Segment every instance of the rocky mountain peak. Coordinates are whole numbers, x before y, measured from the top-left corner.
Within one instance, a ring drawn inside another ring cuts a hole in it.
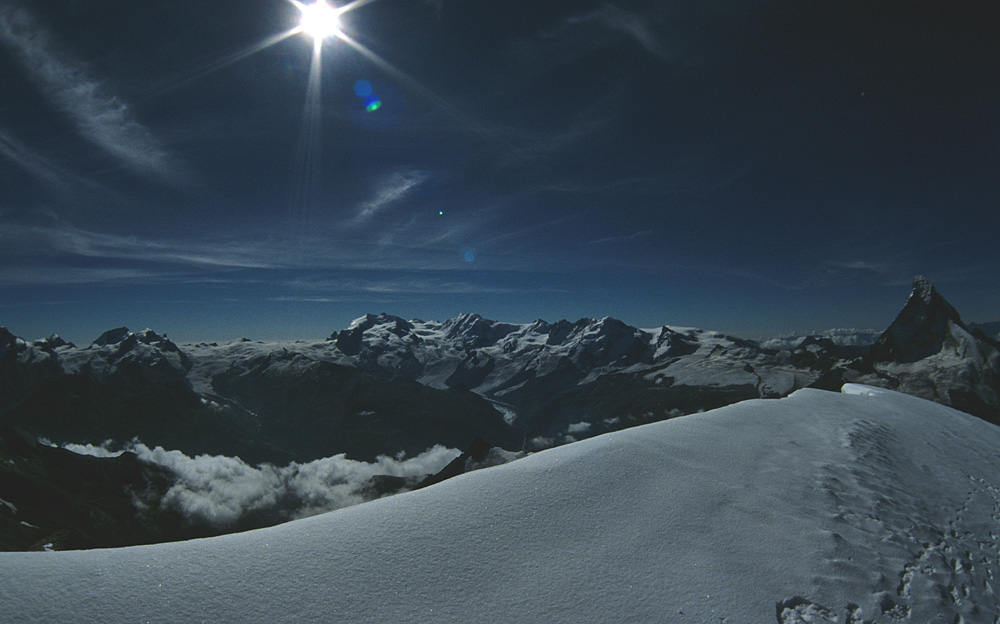
[[[93,345],[101,347],[121,343],[134,334],[126,327],[119,327],[102,333],[93,343]]]
[[[18,338],[14,335],[5,327],[0,326],[0,350],[4,350],[17,343]]]
[[[931,305],[933,298],[937,293],[930,281],[925,277],[921,275],[916,275],[913,281],[913,288],[909,298],[918,298],[926,305]]]
[[[445,337],[451,339],[457,339],[463,341],[467,347],[476,348],[482,347],[496,343],[521,328],[517,325],[499,322],[487,319],[478,314],[463,314],[444,322],[441,327]]]
[[[63,346],[72,345],[72,343],[68,343],[57,334],[53,333],[47,338],[35,342],[36,345],[47,349],[55,349]]]
[[[461,334],[467,334],[480,335],[494,322],[484,319],[481,315],[474,313],[469,314],[462,314],[443,323],[442,328],[447,336],[455,336]]]
[[[394,316],[384,312],[377,315],[371,314],[367,314],[355,320],[349,325],[348,330],[355,330],[363,332],[377,326],[390,325],[389,330],[398,335],[408,332],[412,328],[412,324],[400,317]]]
[[[364,334],[376,327],[381,331],[385,331],[400,338],[404,338],[411,335],[419,342],[419,338],[412,334],[414,325],[405,319],[382,312],[378,315],[368,314],[353,321],[348,328],[332,334],[327,340],[335,341],[339,350],[345,354],[351,356],[356,355],[360,352],[364,342]]]
[[[893,362],[904,363],[915,362],[940,352],[951,334],[956,331],[968,334],[968,330],[955,308],[942,297],[926,277],[918,276],[914,279],[913,288],[902,310],[893,322],[870,349],[869,358],[876,362]]]

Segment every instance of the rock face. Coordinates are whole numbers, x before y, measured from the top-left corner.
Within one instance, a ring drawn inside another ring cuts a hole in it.
[[[57,376],[62,373],[55,350],[64,344],[56,335],[46,341],[30,344],[12,334],[4,327],[0,327],[0,412],[17,404],[36,390],[47,380]]]
[[[863,383],[891,388],[957,408],[995,423],[1000,423],[1000,350],[995,342],[980,331],[970,330],[954,307],[941,296],[925,277],[918,276],[914,281],[913,289],[903,309],[863,359],[868,374],[856,378]]]
[[[378,455],[417,454],[436,444],[452,447],[464,447],[478,435],[488,437],[503,446],[520,448],[524,440],[485,399],[468,391],[433,389],[389,372],[365,370],[310,359],[301,354],[285,351],[259,356],[235,363],[227,370],[213,378],[213,390],[255,414],[258,427],[256,437],[284,450],[300,461],[345,453],[353,459],[374,460]]]
[[[975,335],[977,333],[986,339],[995,343],[1000,342],[1000,322],[990,322],[986,323],[969,323],[968,325]]]
[[[144,463],[131,453],[109,458],[90,457],[37,443],[32,436],[14,428],[0,426],[0,550],[86,549],[180,540],[219,534],[217,530],[182,519],[178,514],[158,508],[156,503],[170,485],[171,476],[158,467]]]
[[[956,309],[942,297],[925,277],[917,276],[914,280],[913,289],[903,308],[894,321],[871,348],[868,357],[872,362],[913,363],[939,353],[946,347],[955,347],[971,338],[971,332],[962,321]]]

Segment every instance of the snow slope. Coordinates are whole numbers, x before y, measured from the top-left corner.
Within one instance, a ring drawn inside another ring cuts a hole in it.
[[[848,385],[842,394],[804,389],[783,400],[754,400],[716,410],[601,436],[460,477],[426,489],[258,531],[187,542],[111,550],[45,553],[0,553],[0,616],[10,622],[527,622],[727,622],[735,624],[826,622],[994,622],[999,614],[1000,428],[949,408],[886,390]]]

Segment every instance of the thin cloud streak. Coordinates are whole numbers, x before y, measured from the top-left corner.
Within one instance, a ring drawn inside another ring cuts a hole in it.
[[[387,279],[369,278],[364,280],[349,279],[293,280],[287,283],[288,287],[298,290],[345,293],[359,293],[379,295],[437,294],[441,295],[474,294],[509,294],[526,291],[530,289],[495,286],[484,286],[462,281],[429,278],[425,279]],[[309,295],[301,296],[289,295],[274,299],[280,301],[324,301],[332,298],[326,295]]]
[[[110,192],[95,183],[71,172],[34,151],[7,132],[0,130],[0,155],[19,167],[47,187],[61,191],[68,191],[75,187],[85,187],[106,194]]]
[[[429,179],[430,175],[425,172],[417,170],[402,170],[391,173],[380,181],[373,197],[359,206],[359,212],[354,221],[363,223],[388,207],[401,201],[415,189]]]
[[[167,274],[161,272],[127,268],[85,268],[63,267],[31,267],[17,268],[8,266],[0,275],[0,286],[50,286],[70,284],[135,283],[145,284],[163,281]]]
[[[640,14],[622,9],[609,4],[605,5],[588,13],[563,18],[554,28],[538,31],[535,35],[514,41],[506,52],[508,56],[534,72],[545,73],[574,62],[595,50],[615,45],[622,35],[636,43],[647,53],[664,62],[673,63],[677,60],[654,33],[648,21]]]
[[[293,256],[281,240],[247,240],[235,234],[229,238],[155,239],[87,230],[74,226],[50,214],[26,223],[0,218],[0,259],[8,268],[0,282],[10,284],[58,284],[116,282],[126,279],[135,280],[201,283],[221,272],[242,271],[324,271],[340,270],[361,271],[464,271],[473,268],[461,258],[461,245],[442,245],[439,232],[414,231],[405,242],[377,245],[367,238],[349,237],[329,231],[315,231],[303,240]],[[519,259],[508,253],[503,265],[490,267],[496,272],[531,271],[538,267],[531,258]],[[445,281],[420,286],[413,292],[442,287],[456,293],[466,292],[466,287]],[[78,267],[81,258],[90,263],[108,263],[108,267]],[[246,276],[237,276],[220,283],[246,282]],[[397,286],[382,291],[395,292]],[[122,269],[123,261],[131,266]]]
[[[36,24],[25,9],[0,8],[0,44],[5,46],[18,58],[30,77],[56,109],[72,120],[80,135],[136,173],[173,184],[180,184],[185,177],[182,164],[166,150],[150,130],[137,121],[127,105],[109,91],[107,84],[90,74],[81,63],[58,49],[49,34]]]
[[[57,219],[50,225],[6,223],[0,231],[0,243],[3,249],[0,256],[21,258],[26,257],[71,255],[85,258],[125,260],[140,262],[175,264],[222,268],[283,268],[282,264],[265,259],[268,254],[249,245],[216,241],[173,241],[163,242],[131,236],[96,232],[78,228]]]
[[[655,233],[651,230],[643,230],[643,231],[632,233],[632,234],[608,237],[589,241],[589,244],[595,245],[602,244],[617,244],[627,242],[641,238],[651,236]]]
[[[561,130],[545,132],[519,132],[519,140],[510,142],[512,146],[500,163],[501,167],[506,167],[514,165],[522,165],[528,162],[549,159],[555,154],[572,147],[579,142],[596,135],[608,126],[611,119],[610,115],[599,113],[590,113],[585,115],[581,115],[565,128]]]
[[[63,186],[68,175],[64,170],[42,157],[34,153],[22,143],[0,129],[0,154],[14,164],[20,167],[37,180],[48,186]]]
[[[656,37],[647,21],[640,15],[606,3],[601,8],[583,16],[568,18],[565,24],[574,25],[590,23],[597,23],[612,31],[623,33],[641,46],[645,51],[659,59],[668,62],[676,60]]]

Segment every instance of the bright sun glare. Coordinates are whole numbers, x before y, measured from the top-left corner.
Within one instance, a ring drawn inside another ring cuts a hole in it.
[[[301,30],[317,40],[321,40],[327,37],[336,35],[340,29],[340,11],[323,0],[319,0],[312,4],[297,4],[301,12]]]

